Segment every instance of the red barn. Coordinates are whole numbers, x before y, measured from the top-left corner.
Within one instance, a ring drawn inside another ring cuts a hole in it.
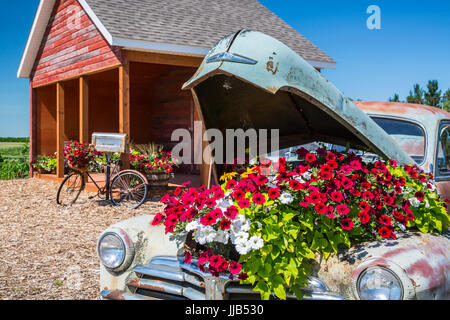
[[[74,140],[89,142],[91,134],[96,131],[128,133],[130,140],[136,143],[156,142],[170,148],[172,131],[177,128],[193,129],[193,123],[197,118],[190,93],[181,90],[182,84],[191,77],[208,51],[216,41],[228,34],[244,28],[264,32],[287,44],[318,69],[336,67],[333,60],[256,0],[223,0],[219,1],[193,0],[147,0],[137,1],[115,0],[41,0],[30,33],[18,72],[18,77],[30,78],[30,159],[35,159],[37,155],[58,152],[57,176],[62,177],[64,173],[63,147],[65,141]],[[196,171],[192,166],[191,173]]]

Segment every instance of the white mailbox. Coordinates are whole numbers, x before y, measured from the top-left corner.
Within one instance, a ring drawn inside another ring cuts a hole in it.
[[[92,143],[98,151],[102,152],[115,153],[127,153],[129,148],[128,145],[128,138],[127,134],[117,133],[93,133],[92,138]]]

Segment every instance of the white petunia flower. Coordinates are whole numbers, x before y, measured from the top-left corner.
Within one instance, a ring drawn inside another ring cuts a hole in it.
[[[291,203],[294,199],[292,195],[288,192],[283,192],[278,199],[279,199],[282,204],[287,204]]]
[[[208,226],[203,229],[203,233],[204,232],[206,238],[206,242],[209,243],[214,242],[217,235],[217,233],[212,227]]]
[[[252,249],[257,250],[261,249],[264,245],[263,239],[258,236],[252,236],[248,241]]]
[[[225,244],[227,244],[230,238],[230,236],[229,232],[222,230],[218,230],[216,236],[216,241]]]
[[[197,229],[200,225],[199,221],[197,220],[196,220],[189,222],[186,226],[186,228],[185,228],[187,232],[189,232]]]
[[[426,209],[430,208],[430,205],[428,201],[426,199],[425,202],[425,207]]]
[[[201,230],[199,230],[199,229],[195,231],[194,236],[195,241],[201,245],[207,244],[206,243],[206,237],[205,233]]]
[[[247,241],[245,242],[241,242],[237,244],[236,245],[235,247],[237,252],[242,255],[244,255],[248,253],[251,249],[251,246],[249,242]]]
[[[242,231],[237,233],[231,232],[230,236],[231,236],[232,243],[236,245],[242,243],[246,242],[248,241],[249,235],[247,232],[242,232]]]
[[[310,180],[311,178],[311,173],[308,171],[307,171],[303,173],[302,176],[305,180]]]
[[[415,197],[413,197],[409,199],[409,201],[413,207],[419,207],[420,205],[420,200],[419,200]]]
[[[219,200],[218,201],[216,207],[216,208],[220,208],[223,212],[224,211],[229,207],[233,205],[233,201],[231,199],[227,198],[223,198]]]

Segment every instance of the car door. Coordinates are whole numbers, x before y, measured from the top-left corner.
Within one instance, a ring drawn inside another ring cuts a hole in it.
[[[439,127],[437,134],[438,136],[436,149],[435,154],[435,179],[439,191],[442,196],[450,200],[450,120],[444,120],[440,122]]]

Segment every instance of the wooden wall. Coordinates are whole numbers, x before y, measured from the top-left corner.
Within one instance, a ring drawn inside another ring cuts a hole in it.
[[[188,80],[195,72],[195,69],[182,67],[169,66],[153,85],[152,90],[153,93],[151,119],[152,117],[151,135],[155,143],[163,144],[169,151],[176,143],[171,143],[171,135],[174,130],[180,128],[189,129],[193,129],[193,103],[190,91],[182,91],[181,88],[184,82]]]
[[[36,135],[37,155],[48,155],[56,152],[56,86],[54,85],[44,87],[35,89],[36,95],[36,113],[37,117],[36,126]]]
[[[96,74],[88,77],[89,95],[89,141],[91,141],[93,131],[94,132],[119,132],[119,97],[118,70],[116,69]]]
[[[77,0],[56,0],[55,6],[51,17],[32,72],[31,78],[33,87],[77,76],[81,74],[120,64],[121,57],[119,49],[112,49],[100,33],[79,4]]]

